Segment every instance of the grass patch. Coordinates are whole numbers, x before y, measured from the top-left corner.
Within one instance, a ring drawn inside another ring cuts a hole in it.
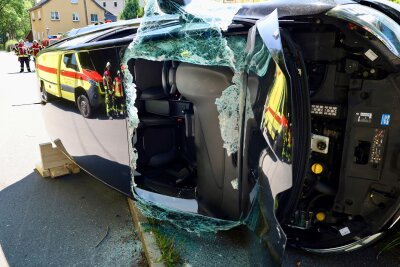
[[[168,267],[178,266],[182,266],[183,262],[182,258],[176,248],[177,246],[174,237],[169,237],[162,233],[159,229],[162,225],[159,221],[154,219],[148,218],[148,221],[151,226],[149,230],[154,234],[157,244],[160,249],[161,253],[161,259],[159,261],[164,263]]]

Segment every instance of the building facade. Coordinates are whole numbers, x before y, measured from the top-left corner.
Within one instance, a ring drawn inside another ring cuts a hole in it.
[[[110,12],[119,18],[125,6],[125,0],[95,0],[97,3]]]
[[[29,10],[32,28],[33,39],[41,40],[48,39],[48,35],[57,35],[62,34],[74,28],[78,28],[97,23],[103,22],[107,19],[115,21],[116,17],[105,9],[94,0],[40,0],[34,7]]]

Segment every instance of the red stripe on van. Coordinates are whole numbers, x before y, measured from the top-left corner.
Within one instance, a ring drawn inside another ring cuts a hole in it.
[[[57,69],[55,68],[53,68],[45,66],[38,64],[37,63],[37,68],[40,70],[53,74],[57,74]]]
[[[83,80],[87,81],[90,79],[87,76],[76,72],[66,71],[61,71],[60,74],[61,76],[66,77]],[[57,74],[57,69],[37,64],[37,68],[48,73],[55,74]]]

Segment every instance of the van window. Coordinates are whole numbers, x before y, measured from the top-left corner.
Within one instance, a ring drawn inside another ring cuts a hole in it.
[[[78,55],[82,70],[83,69],[95,70],[95,69],[91,60],[90,56],[88,52],[80,52]]]
[[[79,71],[78,64],[76,60],[76,58],[75,54],[65,54],[64,57],[63,61],[66,67],[69,68],[76,70],[74,71]]]

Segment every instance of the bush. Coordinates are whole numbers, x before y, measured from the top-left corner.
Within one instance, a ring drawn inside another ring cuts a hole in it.
[[[18,43],[18,41],[13,39],[8,40],[5,44],[5,50],[9,52],[11,51],[14,45],[14,44]]]
[[[0,44],[0,51],[3,51],[4,49],[4,44]]]

